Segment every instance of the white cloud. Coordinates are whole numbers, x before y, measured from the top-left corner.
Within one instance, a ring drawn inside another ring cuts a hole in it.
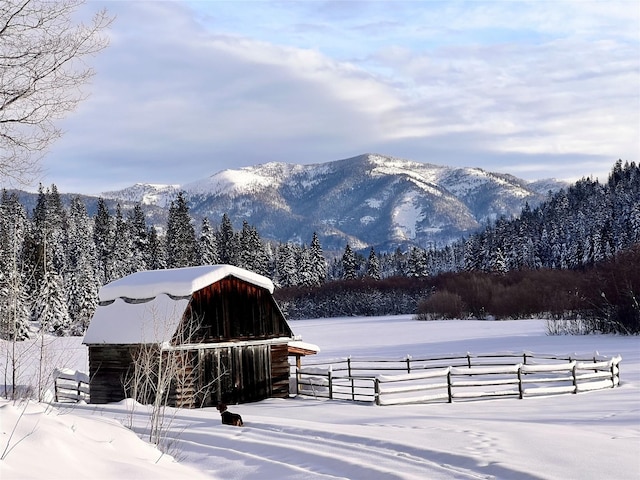
[[[301,163],[327,161],[372,151],[437,163],[461,163],[495,170],[524,161],[540,166],[541,176],[564,154],[568,164],[597,155],[607,172],[617,157],[638,161],[640,144],[638,119],[640,68],[639,14],[626,3],[554,2],[357,2],[295,2],[285,4],[262,2],[239,5],[222,2],[183,4],[176,2],[106,2],[117,16],[112,33],[112,45],[95,60],[97,73],[89,100],[65,122],[66,136],[54,147],[48,165],[51,179],[63,190],[99,191],[136,182],[177,183],[195,180],[223,169],[275,160]],[[74,169],[80,163],[97,178],[95,188]],[[584,163],[575,163],[578,172]]]

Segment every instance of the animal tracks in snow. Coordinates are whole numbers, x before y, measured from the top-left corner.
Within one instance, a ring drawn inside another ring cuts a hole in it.
[[[352,433],[317,430],[311,427],[279,426],[255,421],[243,428],[241,433],[229,436],[227,429],[211,429],[205,431],[190,429],[184,432],[181,440],[190,443],[189,451],[195,449],[211,457],[211,464],[215,474],[225,473],[216,469],[215,457],[224,457],[228,464],[229,459],[245,468],[255,468],[255,478],[261,478],[259,464],[253,462],[258,455],[261,461],[270,462],[269,471],[272,475],[275,467],[283,478],[328,479],[353,479],[368,478],[396,480],[449,479],[484,479],[505,478],[482,470],[473,459],[384,440],[377,440]]]

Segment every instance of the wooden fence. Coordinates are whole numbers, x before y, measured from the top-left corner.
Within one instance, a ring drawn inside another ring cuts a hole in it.
[[[72,402],[76,403],[80,401],[84,401],[88,402],[89,398],[89,376],[83,372],[67,369],[55,369],[53,374],[55,391],[55,402]]]
[[[620,356],[609,358],[595,354],[591,356],[578,355],[572,356],[543,355],[526,352],[520,354],[508,353],[448,356],[437,356],[425,358],[406,357],[400,360],[366,359],[340,359],[332,362],[310,363],[294,370],[298,394],[322,398],[369,402],[386,405],[443,401],[452,402],[456,399],[467,399],[512,396],[522,399],[526,396],[574,393],[616,387],[619,383],[619,365],[622,360]]]

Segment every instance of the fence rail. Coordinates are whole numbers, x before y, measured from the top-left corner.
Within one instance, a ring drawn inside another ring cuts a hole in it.
[[[85,373],[78,371],[67,369],[55,369],[53,375],[54,379],[55,397],[55,402],[72,402],[76,403],[80,401],[89,401],[89,376]]]
[[[409,357],[394,360],[372,359],[341,359],[330,362],[314,362],[295,370],[297,394],[322,398],[369,402],[385,405],[446,401],[450,403],[457,399],[468,399],[494,397],[518,397],[581,392],[616,387],[620,380],[620,356],[609,358],[596,353],[589,357],[584,355],[570,355],[564,356],[528,353],[510,353],[430,357],[416,359]]]

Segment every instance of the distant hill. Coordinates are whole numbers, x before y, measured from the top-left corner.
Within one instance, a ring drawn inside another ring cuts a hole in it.
[[[136,203],[142,203],[148,222],[163,230],[166,225],[168,207],[179,191],[183,191],[198,228],[201,218],[208,216],[213,225],[218,225],[224,213],[228,214],[236,228],[241,228],[243,220],[256,227],[262,238],[276,241],[310,243],[313,232],[317,232],[324,250],[342,251],[348,241],[354,250],[374,246],[379,251],[390,251],[400,247],[415,244],[423,247],[447,244],[475,231],[500,216],[512,217],[519,214],[527,202],[532,208],[545,199],[549,191],[554,192],[569,185],[565,182],[549,179],[529,182],[508,174],[487,172],[479,168],[456,168],[423,163],[375,154],[365,154],[352,158],[311,165],[272,163],[221,171],[207,178],[181,185],[136,184],[118,191],[103,192],[102,196],[113,213],[118,202],[125,213]],[[18,192],[21,201],[30,213],[37,202],[37,194]],[[97,197],[81,196],[91,216],[95,214]],[[73,195],[61,193],[61,201],[68,206]]]
[[[568,184],[554,180],[529,182],[507,174],[493,173],[477,168],[455,168],[422,163],[374,154],[367,154],[347,159],[311,165],[271,163],[238,169],[221,171],[207,178],[182,185],[161,185],[139,184],[119,191],[105,192],[103,196],[110,199],[166,207],[180,190],[184,191],[194,218],[208,216],[215,225],[226,212],[238,228],[244,220],[256,227],[263,238],[308,243],[316,231],[325,249],[343,249],[347,241],[356,249],[374,245],[386,250],[408,244],[427,245],[448,243],[476,230],[489,221],[503,215],[509,217],[519,214],[527,201],[532,207],[545,199],[548,191],[556,191]]]

